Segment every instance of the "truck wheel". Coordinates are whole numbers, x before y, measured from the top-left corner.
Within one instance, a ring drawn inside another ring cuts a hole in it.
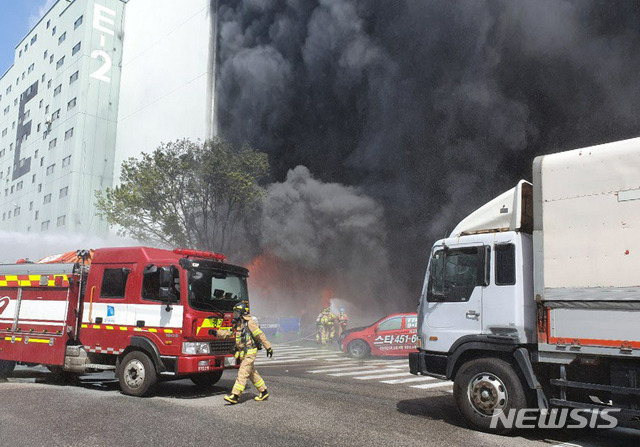
[[[213,372],[197,374],[190,377],[191,381],[200,389],[208,389],[213,387],[220,379],[224,370],[214,371]]]
[[[118,375],[120,387],[124,394],[141,397],[151,394],[154,390],[158,380],[154,364],[150,358],[144,353],[140,351],[130,351],[124,358],[120,364]]]
[[[17,362],[5,360],[0,360],[0,378],[5,378],[11,376],[12,373],[15,368]]]
[[[368,344],[362,340],[357,339],[350,342],[347,347],[347,351],[351,357],[358,359],[362,359],[366,357],[370,354],[370,348]]]
[[[492,419],[501,412],[507,413],[512,409],[517,409],[527,408],[527,400],[523,386],[518,376],[509,363],[503,360],[495,358],[482,358],[470,361],[462,366],[456,375],[453,390],[457,407],[462,416],[475,428],[484,431],[503,434],[511,431],[514,427],[504,427],[499,420],[495,428],[491,428]]]

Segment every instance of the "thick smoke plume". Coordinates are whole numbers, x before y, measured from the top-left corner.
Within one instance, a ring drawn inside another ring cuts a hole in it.
[[[386,249],[386,231],[382,207],[356,188],[334,183],[324,183],[313,178],[307,168],[299,166],[288,172],[285,182],[271,184],[267,190],[261,213],[259,233],[261,255],[250,264],[254,312],[261,315],[286,315],[306,317],[307,322],[315,318],[322,305],[329,305],[332,301],[348,302],[348,310],[374,319],[380,311],[393,309],[396,305],[387,293],[392,290],[388,256]],[[395,291],[396,297],[405,291],[401,283]]]
[[[636,136],[640,133],[640,29],[640,6],[634,1],[542,0],[532,1],[490,0],[396,0],[221,0],[220,15],[218,98],[220,126],[223,136],[237,144],[246,141],[270,154],[277,181],[283,181],[291,168],[304,164],[318,180],[355,186],[382,206],[387,232],[386,244],[395,278],[405,278],[410,293],[401,296],[407,310],[415,307],[430,245],[453,228],[459,220],[481,204],[514,185],[520,177],[530,179],[531,161],[537,155]],[[320,249],[314,243],[329,240],[322,234],[303,243],[296,239],[280,250],[294,257],[299,249],[306,249],[311,260]],[[344,253],[351,266],[358,253]]]

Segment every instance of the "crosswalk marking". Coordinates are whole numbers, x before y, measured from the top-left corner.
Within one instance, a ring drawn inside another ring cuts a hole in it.
[[[453,382],[449,381],[445,381],[445,382],[436,383],[419,385],[412,385],[411,388],[428,389],[442,387],[449,386],[453,385]]]
[[[380,372],[386,372],[399,371],[396,369],[388,368],[390,369],[376,370],[370,370],[372,369],[361,371],[355,371],[345,372],[333,373],[327,374],[330,376],[338,377],[349,376],[355,376],[361,374],[366,374]]]
[[[381,381],[381,383],[394,384],[401,384],[415,382],[419,382],[434,381],[439,379],[437,379],[432,377],[416,376],[412,376],[411,378],[401,379],[387,380]]]
[[[395,377],[406,377],[411,376],[411,374],[407,372],[392,372],[394,373],[380,374],[372,375],[360,377],[356,377],[356,379],[361,380],[362,380],[385,379]],[[382,371],[378,371],[378,373],[380,372]]]
[[[371,365],[363,365],[359,363],[353,363],[351,364],[343,364],[339,366],[341,367],[323,368],[314,370],[306,371],[309,373],[323,373],[338,372],[347,370],[362,369],[367,369],[371,368]]]

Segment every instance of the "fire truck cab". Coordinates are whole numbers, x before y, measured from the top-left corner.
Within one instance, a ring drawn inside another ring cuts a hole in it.
[[[247,269],[226,263],[223,254],[177,249],[173,251],[144,247],[96,249],[90,257],[88,251],[79,251],[76,262],[53,264],[32,263],[0,265],[0,375],[10,374],[17,363],[42,364],[58,374],[80,374],[110,370],[114,371],[124,394],[140,396],[151,394],[159,380],[189,378],[197,385],[204,387],[212,386],[219,380],[224,369],[237,368],[234,356],[235,339],[219,337],[217,330],[231,328],[233,306],[240,301],[248,301]]]

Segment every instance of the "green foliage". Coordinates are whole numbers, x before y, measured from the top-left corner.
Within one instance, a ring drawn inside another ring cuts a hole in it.
[[[190,247],[205,250],[225,250],[234,232],[235,227],[252,207],[259,202],[263,194],[260,184],[269,174],[268,156],[247,146],[235,150],[219,138],[203,143],[185,139],[161,145],[150,154],[143,153],[141,159],[131,158],[123,162],[119,186],[96,192],[97,208],[110,224],[117,226],[119,234],[145,241],[157,242],[170,246]]]

